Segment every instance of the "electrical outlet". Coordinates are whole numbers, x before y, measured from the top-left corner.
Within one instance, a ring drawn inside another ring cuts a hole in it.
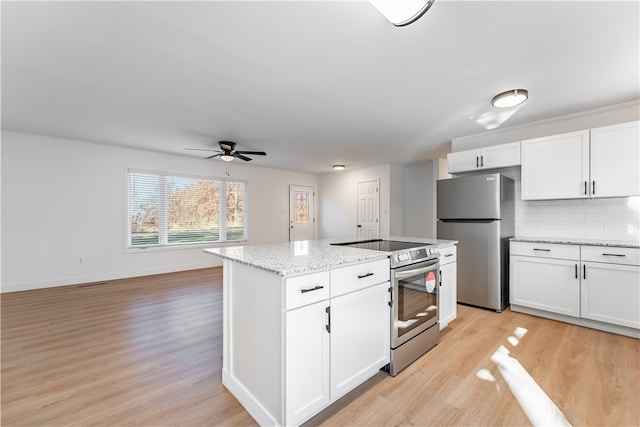
[[[81,256],[78,259],[78,263],[82,264],[83,263],[85,262],[85,258]]]

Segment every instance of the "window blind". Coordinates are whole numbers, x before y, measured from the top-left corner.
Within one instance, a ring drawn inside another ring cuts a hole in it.
[[[246,240],[245,182],[220,180],[169,173],[128,170],[129,193],[128,198],[128,247],[133,248]]]

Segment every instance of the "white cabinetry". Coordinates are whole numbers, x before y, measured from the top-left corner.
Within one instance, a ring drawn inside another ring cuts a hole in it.
[[[640,194],[640,175],[638,164],[640,157],[640,144],[639,121],[522,141],[521,193],[523,200],[565,199],[632,196]]]
[[[590,162],[591,197],[619,197],[640,195],[640,121],[598,128],[591,130]]]
[[[575,317],[580,317],[580,288],[579,273],[580,251],[579,246],[539,244],[512,242],[511,247],[510,270],[510,304],[519,305]]]
[[[635,328],[640,328],[640,274],[639,249],[627,248],[593,247],[583,247],[582,259],[583,263],[581,297],[581,309],[582,317],[599,321]]]
[[[389,363],[390,353],[390,311],[388,303],[390,299],[389,282],[385,282],[362,290],[337,297],[331,299],[331,336],[330,381],[331,387],[330,397],[333,402],[369,378],[383,366]]]
[[[545,243],[511,242],[510,251],[510,301],[512,310],[640,338],[640,249],[589,245],[568,245]]]
[[[523,200],[548,199],[588,198],[589,162],[589,130],[534,139],[522,142],[521,192]]]
[[[440,248],[440,278],[439,301],[439,322],[441,330],[448,326],[449,322],[455,319],[457,315],[457,250],[456,246]]]
[[[390,278],[389,259],[384,259],[320,272],[284,278],[270,272],[224,259],[224,284],[223,383],[261,425],[299,425],[363,382],[389,363],[390,355]]]
[[[467,150],[448,154],[447,159],[448,173],[455,173],[497,168],[515,166],[520,164],[520,142],[511,143],[491,146],[473,150]]]
[[[286,312],[286,367],[285,384],[286,418],[292,424],[297,424],[307,419],[328,405],[330,401],[329,367],[330,353],[330,334],[324,329],[328,324],[328,300]]]

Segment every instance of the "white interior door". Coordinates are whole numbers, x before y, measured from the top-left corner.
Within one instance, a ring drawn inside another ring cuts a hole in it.
[[[314,212],[314,197],[315,195],[313,187],[294,185],[289,185],[290,192],[289,199],[289,217],[290,221],[289,230],[289,241],[310,240],[314,239],[314,225],[315,221]]]
[[[376,181],[358,182],[358,204],[357,213],[358,217],[357,226],[357,238],[361,240],[378,238],[379,234],[379,183]]]

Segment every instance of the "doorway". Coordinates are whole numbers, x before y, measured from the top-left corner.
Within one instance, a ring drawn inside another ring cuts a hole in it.
[[[314,226],[315,222],[314,211],[314,203],[315,193],[313,187],[296,185],[289,185],[289,241],[310,240],[314,240]]]
[[[357,201],[357,214],[358,218],[357,223],[357,236],[358,240],[376,239],[379,235],[379,180],[359,182],[357,190],[358,194]]]

